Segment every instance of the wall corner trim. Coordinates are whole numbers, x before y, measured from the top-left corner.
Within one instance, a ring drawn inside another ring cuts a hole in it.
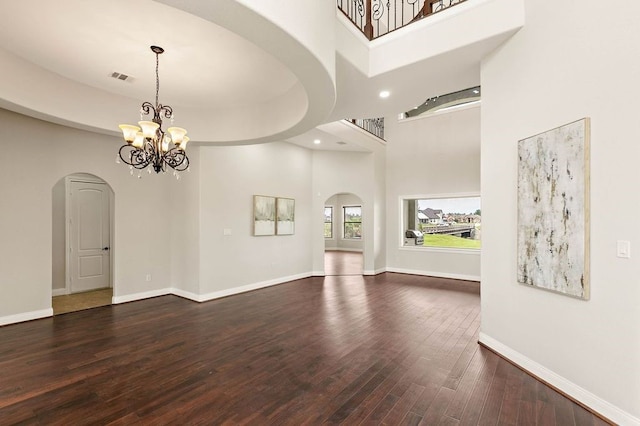
[[[490,349],[527,372],[561,391],[578,402],[584,405],[599,415],[604,417],[618,424],[632,426],[640,426],[640,419],[606,401],[531,359],[507,346],[482,332],[479,332],[479,343]]]
[[[47,309],[27,312],[1,317],[0,318],[0,326],[6,325],[39,319],[53,316],[53,311],[52,307]]]
[[[193,301],[198,302],[202,302],[201,298],[198,294],[187,291],[177,288],[174,287],[170,289],[171,293],[171,294]]]

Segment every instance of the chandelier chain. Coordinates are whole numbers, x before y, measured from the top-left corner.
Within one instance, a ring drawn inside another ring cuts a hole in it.
[[[158,106],[159,104],[159,53],[156,52],[156,92],[155,105]]]

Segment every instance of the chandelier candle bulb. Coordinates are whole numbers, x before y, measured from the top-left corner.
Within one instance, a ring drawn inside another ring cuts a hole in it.
[[[138,123],[142,129],[142,132],[145,138],[153,139],[156,133],[156,130],[160,127],[159,124],[152,121],[141,121]]]
[[[133,142],[135,138],[138,131],[140,131],[140,128],[138,126],[123,124],[118,126],[122,130],[125,141],[129,143]]]
[[[187,132],[185,129],[178,127],[171,127],[167,129],[167,131],[171,136],[172,141],[177,145],[181,143]]]
[[[184,136],[182,140],[178,145],[177,143],[177,148],[185,152],[187,144],[189,142],[190,138],[186,136]]]
[[[144,144],[144,137],[142,132],[137,132],[135,136],[135,138],[132,144],[135,147],[141,150]]]

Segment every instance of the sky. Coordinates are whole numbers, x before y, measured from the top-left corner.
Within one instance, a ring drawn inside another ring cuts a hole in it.
[[[446,214],[453,213],[466,213],[464,214],[474,213],[477,209],[481,209],[480,197],[466,197],[462,198],[449,198],[427,199],[418,199],[418,209],[423,210],[426,208],[431,208],[435,210],[440,209]]]

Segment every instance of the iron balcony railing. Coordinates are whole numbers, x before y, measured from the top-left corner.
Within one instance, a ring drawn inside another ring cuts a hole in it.
[[[346,120],[379,138],[384,140],[384,118],[382,117],[380,118],[358,119],[346,119]]]
[[[337,7],[368,39],[372,40],[423,18],[465,1],[466,0],[337,0]]]

